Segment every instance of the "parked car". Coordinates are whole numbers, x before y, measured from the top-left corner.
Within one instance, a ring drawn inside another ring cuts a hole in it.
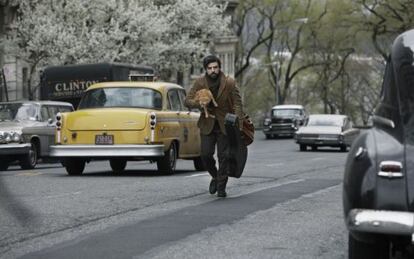
[[[349,231],[349,258],[414,258],[414,133],[414,94],[413,90],[414,82],[414,30],[410,30],[398,36],[393,43],[390,56],[387,61],[381,95],[381,101],[372,118],[373,125],[371,129],[365,130],[355,141],[348,155],[345,168],[343,187],[343,208],[346,225]]]
[[[307,119],[307,113],[302,105],[277,105],[272,108],[269,118],[265,118],[263,125],[263,132],[265,135],[266,139],[273,138],[279,136],[285,135],[289,136],[293,136],[297,129],[305,123]]]
[[[49,157],[49,146],[54,143],[55,125],[54,121],[55,117],[58,112],[69,112],[73,111],[73,106],[69,103],[63,102],[41,101],[18,101],[14,102],[0,102],[0,170],[7,170],[10,164],[15,161],[18,161],[22,169],[31,169],[35,167],[39,158],[45,158]]]
[[[344,115],[322,114],[313,114],[309,116],[307,123],[296,132],[294,137],[297,144],[299,143],[300,151],[306,151],[309,145],[314,151],[319,147],[325,146],[332,147],[339,147],[341,151],[345,152],[359,133],[359,129],[352,128],[352,123],[348,116]]]
[[[87,89],[80,102],[77,111],[58,115],[56,138],[56,144],[51,147],[52,156],[60,159],[69,175],[79,175],[83,173],[86,162],[94,160],[109,160],[110,166],[114,172],[123,172],[129,160],[149,160],[157,163],[157,167],[160,172],[170,174],[175,172],[177,158],[193,160],[196,170],[203,170],[200,154],[200,135],[197,123],[200,113],[188,110],[184,105],[185,92],[184,88],[176,84],[163,82],[126,82],[110,82],[94,84]]]

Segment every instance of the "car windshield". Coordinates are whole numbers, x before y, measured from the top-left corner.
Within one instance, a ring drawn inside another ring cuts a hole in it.
[[[310,126],[341,126],[343,125],[343,121],[342,118],[334,117],[330,117],[326,116],[322,117],[316,116],[310,116],[307,125]]]
[[[280,116],[298,116],[302,114],[302,111],[299,109],[275,109],[272,111],[272,115],[275,117]]]
[[[0,103],[0,121],[11,121],[16,120],[20,121],[25,120],[29,120],[33,121],[37,120],[36,115],[36,105],[31,103]]]
[[[79,109],[96,108],[126,107],[132,107],[154,109],[162,109],[162,100],[161,93],[155,90],[147,88],[135,87],[114,87],[112,88],[100,88],[91,90],[86,92],[81,101],[79,105]]]

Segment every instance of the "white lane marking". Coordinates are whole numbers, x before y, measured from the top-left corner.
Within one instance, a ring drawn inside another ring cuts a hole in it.
[[[79,192],[66,193],[55,195],[45,196],[45,198],[58,198],[68,196],[81,194],[81,191],[77,191]]]
[[[275,163],[271,164],[266,164],[267,167],[271,167],[283,165],[283,163]]]
[[[18,176],[35,176],[44,174],[45,173],[37,172],[26,172],[24,173],[19,173]]]
[[[315,158],[310,159],[313,161],[322,160],[326,159],[323,157],[317,157]]]
[[[298,179],[296,180],[288,181],[283,183],[279,183],[271,186],[261,187],[263,188],[257,188],[253,190],[245,192],[243,190],[243,192],[239,194],[231,195],[231,198],[244,196],[245,195],[261,191],[272,188],[295,183],[302,182],[308,179]]]
[[[187,176],[184,177],[194,177],[201,176],[210,175],[207,173],[198,173],[200,174],[195,174]]]

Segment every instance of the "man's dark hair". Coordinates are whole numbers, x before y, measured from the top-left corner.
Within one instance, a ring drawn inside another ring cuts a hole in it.
[[[220,69],[221,67],[221,62],[219,58],[213,55],[209,55],[205,57],[204,57],[203,61],[203,65],[204,69],[207,69],[208,64],[215,62],[217,62]]]

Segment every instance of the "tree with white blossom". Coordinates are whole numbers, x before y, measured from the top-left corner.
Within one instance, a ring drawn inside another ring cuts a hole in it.
[[[34,85],[37,78],[38,70],[45,66],[84,63],[107,62],[121,62],[152,65],[159,70],[168,69],[172,66],[178,70],[187,69],[194,62],[199,62],[198,58],[206,49],[206,43],[221,35],[228,33],[229,27],[229,20],[224,17],[221,10],[214,2],[199,0],[187,0],[167,1],[145,0],[124,1],[120,0],[52,0],[48,1],[32,0],[14,0],[13,4],[18,5],[18,17],[7,34],[2,43],[7,54],[15,56],[29,64],[30,78],[29,85]]]

